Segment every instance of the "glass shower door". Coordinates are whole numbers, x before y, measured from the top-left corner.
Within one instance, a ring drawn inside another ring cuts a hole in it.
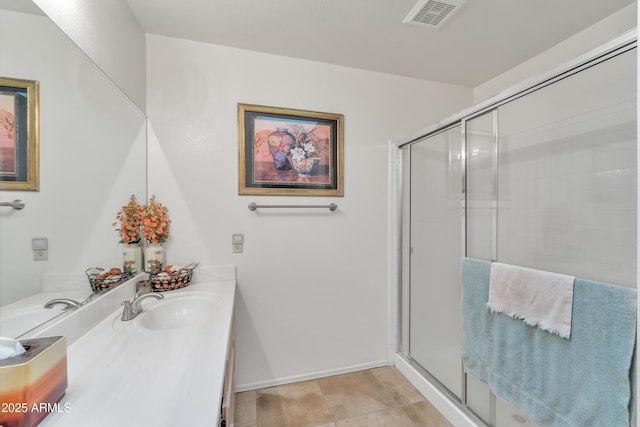
[[[410,149],[410,228],[410,307],[409,355],[460,401],[462,394],[460,283],[460,261],[462,254],[462,185],[461,126],[455,126],[412,145]]]
[[[634,49],[611,58],[581,72],[464,121],[466,142],[466,256],[559,273],[636,288],[637,191],[636,66],[636,53]],[[515,407],[490,393],[487,385],[468,374],[465,405],[489,425],[499,427],[516,427],[525,422],[537,426]]]

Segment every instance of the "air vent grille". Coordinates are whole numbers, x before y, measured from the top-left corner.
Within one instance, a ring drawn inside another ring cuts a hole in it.
[[[446,21],[467,1],[463,0],[449,0],[445,1],[421,0],[416,5],[409,14],[403,21],[405,23],[415,24],[435,29],[439,28]]]

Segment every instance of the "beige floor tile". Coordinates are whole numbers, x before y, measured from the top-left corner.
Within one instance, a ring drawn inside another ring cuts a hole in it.
[[[409,383],[408,381],[396,367],[392,366],[382,366],[384,367],[374,368],[370,370],[374,375],[380,382],[383,386],[388,387],[392,387],[404,385]]]
[[[332,417],[319,386],[316,381],[306,381],[281,386],[258,390],[256,395],[258,427],[312,427],[331,423]]]
[[[404,405],[416,403],[420,402],[425,400],[424,396],[412,385],[408,384],[387,389],[387,391],[399,405]]]
[[[370,370],[351,373],[236,394],[236,427],[437,427],[453,427],[410,383],[395,367],[382,367]]]
[[[430,402],[426,401],[427,400],[413,404],[404,406],[402,408],[409,417],[416,425],[426,427],[454,427]]]
[[[241,399],[240,401],[236,400],[235,412],[235,416],[234,423],[235,427],[257,427],[257,413],[256,400],[251,400]]]
[[[340,420],[390,408],[391,407],[397,406],[394,400],[385,390],[380,383],[370,371],[361,371],[358,372],[323,378],[317,380],[323,393],[329,407],[334,417],[334,421]]]
[[[256,391],[254,390],[250,390],[252,391],[240,392],[236,393],[235,398],[235,400],[236,404],[240,404],[245,402],[248,401],[255,401],[256,399]]]
[[[339,421],[336,422],[336,427],[418,427],[414,423],[401,408],[394,408],[381,411]]]
[[[405,405],[419,402],[425,399],[423,395],[403,376],[397,368],[390,366],[378,368],[370,370],[387,391],[399,405]]]

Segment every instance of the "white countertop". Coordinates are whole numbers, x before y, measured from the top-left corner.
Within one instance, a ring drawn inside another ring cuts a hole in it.
[[[0,336],[15,338],[26,333],[36,327],[49,320],[66,313],[63,306],[59,304],[49,309],[44,307],[45,303],[54,299],[61,298],[69,298],[81,302],[87,299],[92,293],[88,285],[83,289],[52,290],[40,292],[18,301],[0,307]]]
[[[203,324],[182,328],[148,331],[137,330],[132,322],[123,322],[119,319],[123,308],[118,308],[85,334],[76,339],[68,348],[68,386],[66,394],[58,406],[59,412],[50,413],[40,425],[44,427],[55,426],[73,427],[128,426],[144,427],[179,426],[216,426],[218,420],[235,293],[235,280],[211,280],[198,282],[179,290],[164,293],[165,301],[148,298],[142,304],[145,310],[151,310],[155,304],[161,304],[169,299],[183,294],[212,295],[217,299],[216,308]]]

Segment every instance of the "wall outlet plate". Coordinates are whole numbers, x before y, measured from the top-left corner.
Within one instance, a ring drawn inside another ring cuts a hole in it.
[[[232,253],[242,253],[243,251],[244,235],[242,234],[232,234]]]

